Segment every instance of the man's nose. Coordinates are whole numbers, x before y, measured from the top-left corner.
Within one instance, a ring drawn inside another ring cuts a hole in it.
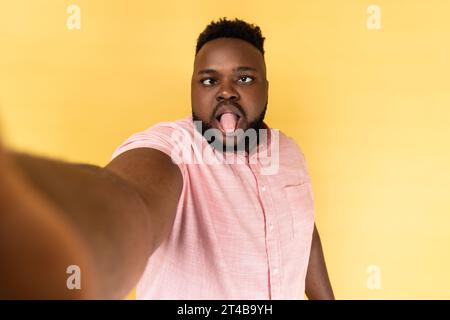
[[[220,102],[220,101],[225,100],[239,100],[240,97],[239,94],[234,87],[233,84],[227,81],[224,81],[219,88],[219,90],[216,96],[216,100]]]

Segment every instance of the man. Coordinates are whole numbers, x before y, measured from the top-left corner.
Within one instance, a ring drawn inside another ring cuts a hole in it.
[[[198,38],[191,85],[192,117],[169,123],[162,123],[130,137],[114,153],[112,161],[105,167],[67,163],[0,150],[0,211],[0,257],[2,261],[0,279],[5,285],[0,288],[0,296],[35,298],[45,297],[56,298],[121,298],[137,284],[137,299],[303,299],[305,292],[309,299],[333,299],[318,232],[314,224],[312,190],[303,155],[297,145],[283,134],[270,128],[263,122],[268,102],[268,86],[262,36],[260,28],[240,20],[221,19],[208,25]],[[81,289],[67,290],[66,270],[69,265],[79,267],[82,276]]]

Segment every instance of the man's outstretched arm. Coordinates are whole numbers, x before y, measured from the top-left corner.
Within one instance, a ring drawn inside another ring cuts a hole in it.
[[[320,238],[316,225],[314,225],[314,228],[310,255],[306,278],[306,294],[309,300],[334,300],[334,296],[330,281],[329,279]]]
[[[136,149],[123,153],[104,168],[95,166],[69,163],[5,151],[0,148],[0,172],[6,173],[0,176],[0,233],[0,259],[3,263],[0,268],[5,281],[0,288],[0,296],[7,298],[66,298],[70,297],[105,298],[122,298],[133,288],[143,271],[148,258],[170,232],[182,186],[181,172],[166,155],[154,149]],[[66,269],[70,265],[80,265],[82,278],[89,282],[85,287],[90,291],[69,291],[66,286]],[[40,283],[33,287],[31,283]]]

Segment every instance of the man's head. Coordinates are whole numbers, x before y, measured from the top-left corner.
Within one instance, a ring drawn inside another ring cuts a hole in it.
[[[263,45],[264,41],[260,28],[237,19],[233,20],[220,19],[216,22],[211,22],[200,35],[197,42],[191,85],[191,98],[193,119],[202,122],[203,133],[207,130],[213,128],[222,131],[222,141],[234,141],[233,132],[238,129],[245,131],[249,129],[258,130],[262,127],[268,101],[268,82],[266,78],[266,70]]]

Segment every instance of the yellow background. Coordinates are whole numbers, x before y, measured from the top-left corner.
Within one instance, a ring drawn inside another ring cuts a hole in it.
[[[128,136],[160,121],[180,118],[190,114],[190,78],[196,38],[209,21],[223,16],[241,18],[260,25],[266,38],[266,58],[270,83],[268,122],[296,139],[306,154],[314,187],[317,223],[321,234],[331,278],[337,299],[450,298],[450,62],[450,0],[379,0],[374,2],[361,0],[247,1],[213,1],[7,0],[0,2],[0,113],[3,134],[12,147],[40,154],[102,165],[107,163],[113,150]],[[76,3],[81,9],[81,30],[70,30],[66,27],[67,7]],[[366,9],[372,3],[381,7],[381,30],[368,30]],[[369,265],[379,266],[382,287],[376,291],[367,287]]]

